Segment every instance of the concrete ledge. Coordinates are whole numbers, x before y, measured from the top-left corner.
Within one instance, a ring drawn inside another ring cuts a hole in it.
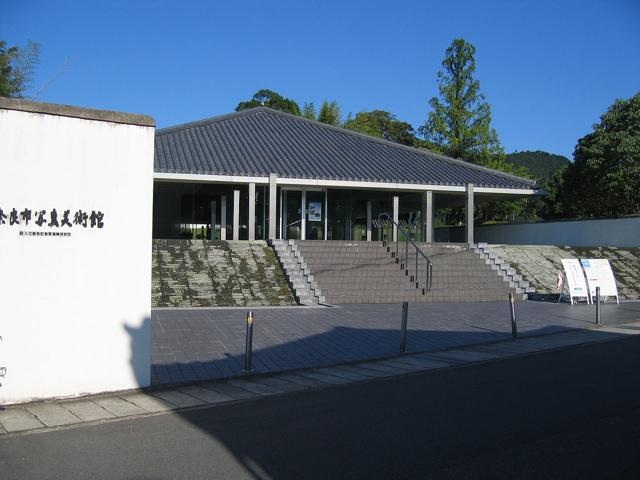
[[[0,109],[12,110],[44,114],[70,117],[109,122],[136,125],[150,127],[155,127],[156,123],[154,118],[146,115],[95,109],[64,105],[39,102],[17,98],[0,97]]]

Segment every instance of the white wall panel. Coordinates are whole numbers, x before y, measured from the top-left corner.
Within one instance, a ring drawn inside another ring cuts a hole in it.
[[[0,226],[0,337],[0,366],[7,366],[7,374],[0,389],[0,404],[54,396],[69,396],[149,385],[152,197],[154,128],[149,127],[11,110],[0,109],[0,207],[7,217]],[[56,209],[60,223],[65,210],[71,210],[71,220],[78,210],[104,212],[103,228],[87,226],[38,226],[33,222],[10,225],[9,213],[13,209],[46,210],[49,222],[52,209]],[[70,236],[36,235],[31,233],[70,233]]]

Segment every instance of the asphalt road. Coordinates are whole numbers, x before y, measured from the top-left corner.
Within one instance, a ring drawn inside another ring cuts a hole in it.
[[[0,440],[0,475],[1,479],[89,478],[93,479],[220,478],[328,479],[351,478],[378,479],[451,478],[640,479],[640,338],[615,342],[387,380],[290,395],[236,404],[45,433],[24,435]]]

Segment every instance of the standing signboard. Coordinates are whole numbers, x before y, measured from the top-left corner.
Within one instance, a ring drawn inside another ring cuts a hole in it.
[[[567,279],[570,300],[573,305],[574,299],[578,300],[582,298],[586,299],[588,304],[590,303],[590,299],[588,290],[581,264],[578,259],[561,259],[561,262],[565,271],[566,281]]]
[[[616,282],[608,259],[582,259],[581,262],[586,275],[589,288],[589,292],[592,302],[596,294],[596,287],[600,287],[600,295],[605,297],[614,296],[619,304],[619,300]]]

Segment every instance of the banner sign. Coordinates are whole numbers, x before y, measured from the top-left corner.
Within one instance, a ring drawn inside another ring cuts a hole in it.
[[[614,275],[609,262],[607,259],[582,259],[581,262],[586,275],[589,288],[589,292],[592,300],[595,298],[596,292],[596,287],[600,287],[600,295],[605,297],[608,296],[615,296],[619,304],[619,301],[617,287]]]
[[[586,298],[588,303],[590,302],[589,294],[585,278],[580,261],[577,259],[561,259],[561,262],[565,271],[566,280],[568,285],[570,299],[572,304],[574,303],[574,298]]]
[[[308,202],[308,220],[315,222],[322,222],[322,202]]]

